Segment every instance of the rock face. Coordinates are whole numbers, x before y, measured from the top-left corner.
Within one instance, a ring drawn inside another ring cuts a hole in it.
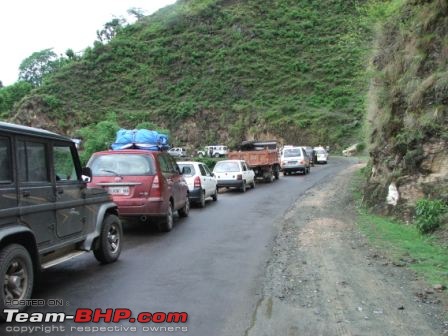
[[[373,79],[369,95],[369,110],[367,120],[369,131],[370,172],[365,187],[365,198],[368,204],[380,212],[395,215],[404,219],[412,219],[415,202],[423,197],[448,200],[448,38],[448,2],[439,0],[429,1],[409,1],[389,23],[385,25],[377,46],[378,53],[373,57],[372,66],[376,74]],[[397,187],[398,200],[395,206],[387,203],[388,189],[392,183]],[[408,29],[402,30],[400,25],[405,25]]]

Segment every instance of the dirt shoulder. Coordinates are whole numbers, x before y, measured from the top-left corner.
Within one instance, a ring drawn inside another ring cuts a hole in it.
[[[281,224],[266,271],[263,294],[254,313],[251,325],[246,332],[245,336],[278,335],[293,336],[340,335],[448,335],[448,321],[444,322],[446,315],[446,307],[436,293],[425,291],[426,286],[412,271],[389,262],[382,253],[371,248],[366,239],[360,232],[356,225],[356,216],[351,193],[349,189],[351,178],[360,165],[353,165],[328,181],[312,188],[301,198],[295,204],[285,216]]]

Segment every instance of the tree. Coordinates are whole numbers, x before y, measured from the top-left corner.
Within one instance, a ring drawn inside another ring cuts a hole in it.
[[[126,20],[122,18],[115,18],[105,24],[104,25],[103,29],[96,32],[98,40],[104,43],[105,42],[109,42],[112,38],[116,36],[117,34],[123,27],[126,23]]]
[[[30,56],[24,60],[22,62],[19,67],[19,80],[23,80],[30,83],[34,86],[40,86],[42,83],[44,77],[50,73],[54,72],[58,68],[60,67],[59,62],[57,62],[57,55],[50,48],[35,52]]]
[[[33,85],[27,82],[23,81],[18,81],[18,82],[0,89],[0,118],[8,118],[15,104],[17,103],[26,95],[33,89]]]
[[[129,9],[128,8],[127,12],[130,16],[134,16],[137,20],[143,19],[141,18],[145,17],[145,13],[143,9],[134,7],[133,7]]]

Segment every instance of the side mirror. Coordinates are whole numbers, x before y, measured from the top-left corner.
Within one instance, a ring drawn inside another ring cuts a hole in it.
[[[91,167],[83,167],[82,170],[82,181],[87,183],[91,182],[92,176],[92,172],[90,168]]]
[[[211,177],[215,177],[215,175],[212,171],[210,174]]]

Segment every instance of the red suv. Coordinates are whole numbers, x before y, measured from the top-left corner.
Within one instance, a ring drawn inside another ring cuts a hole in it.
[[[104,187],[112,196],[114,201],[118,206],[119,215],[123,218],[139,218],[144,222],[149,218],[157,219],[159,230],[166,232],[171,231],[173,224],[173,212],[177,210],[180,217],[187,217],[190,209],[188,194],[188,187],[174,159],[166,152],[131,149],[127,150],[113,150],[94,153],[87,164],[92,169],[92,179],[89,185],[93,187]]]

